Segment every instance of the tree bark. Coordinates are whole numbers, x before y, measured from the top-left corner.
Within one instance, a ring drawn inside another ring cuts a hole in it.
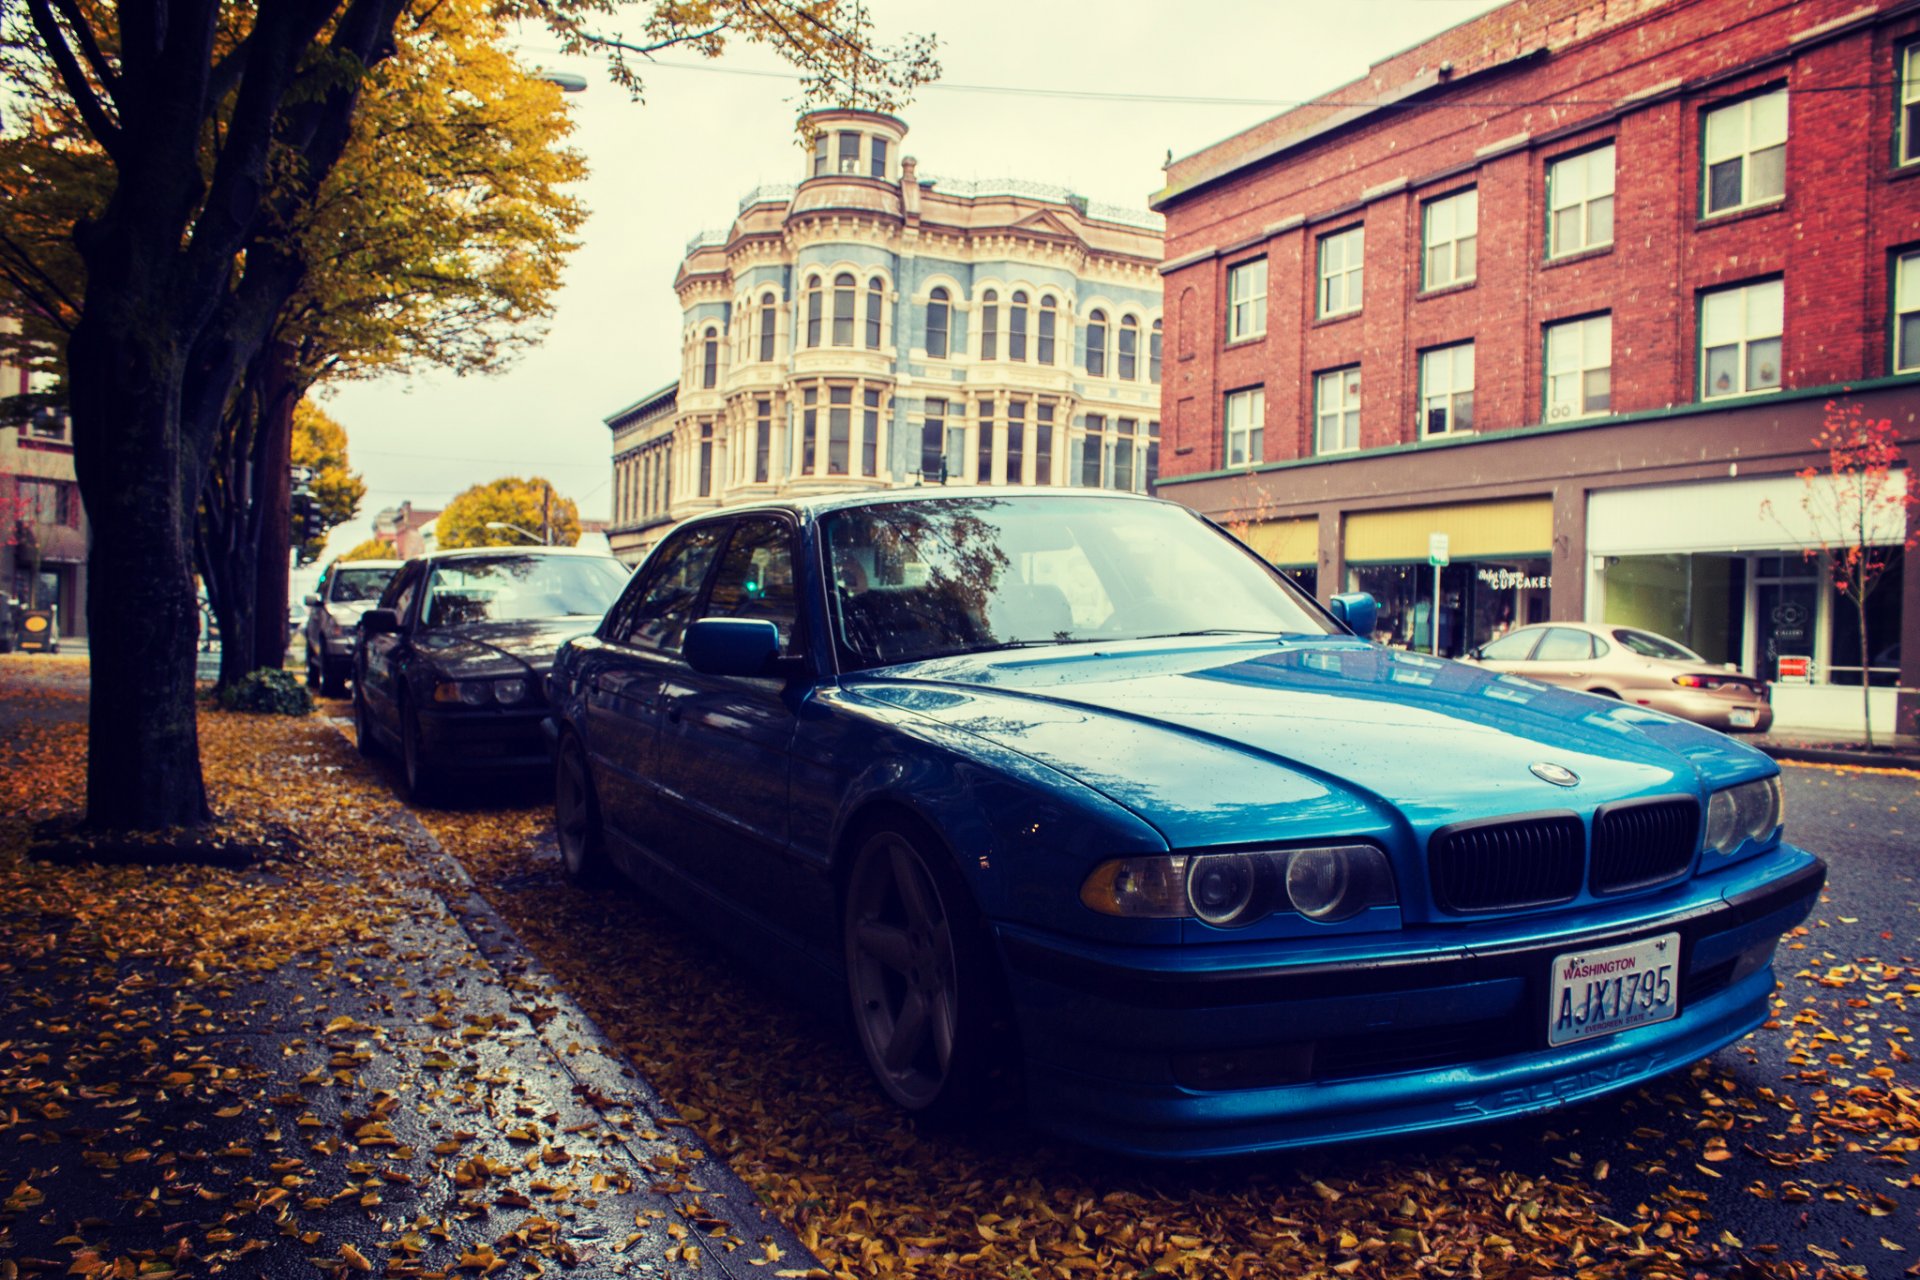
[[[294,351],[284,340],[273,341],[265,355],[253,498],[257,508],[254,562],[254,639],[251,655],[253,669],[276,669],[284,666],[288,642],[289,592],[289,554],[291,546],[291,440],[294,410],[301,393],[294,374]]]

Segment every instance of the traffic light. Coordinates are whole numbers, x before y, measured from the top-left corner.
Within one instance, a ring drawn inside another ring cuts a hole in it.
[[[308,530],[319,514],[318,500],[312,490],[312,483],[316,474],[313,468],[295,465],[290,468],[290,544],[301,551],[297,561],[303,565],[315,557],[306,550],[313,537]]]

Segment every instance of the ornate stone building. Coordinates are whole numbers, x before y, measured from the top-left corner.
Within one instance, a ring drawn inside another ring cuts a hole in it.
[[[918,175],[915,159],[901,153],[907,126],[892,115],[829,109],[803,119],[816,141],[800,183],[749,192],[732,225],[695,236],[674,280],[684,317],[681,373],[676,398],[662,391],[607,419],[616,436],[614,547],[635,561],[672,522],[695,512],[775,495],[933,484],[1087,485],[1145,491],[1158,475],[1161,352],[1160,221],[1155,215],[1095,205],[1065,190],[1012,181],[962,182]]]

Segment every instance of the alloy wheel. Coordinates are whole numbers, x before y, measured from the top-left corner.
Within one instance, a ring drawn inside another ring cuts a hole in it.
[[[938,1102],[952,1073],[960,997],[952,921],[940,889],[918,850],[898,832],[884,831],[873,836],[860,851],[849,885],[844,939],[852,1009],[867,1058],[886,1092],[899,1104],[916,1112]]]

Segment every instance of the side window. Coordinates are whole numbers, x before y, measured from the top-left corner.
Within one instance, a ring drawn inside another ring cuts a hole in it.
[[[1542,634],[1533,630],[1523,630],[1496,639],[1482,647],[1480,655],[1483,660],[1503,662],[1525,661]]]
[[[1593,646],[1592,637],[1586,633],[1566,628],[1555,627],[1548,630],[1534,656],[1534,661],[1547,662],[1575,662],[1588,660],[1592,656]]]
[[[417,588],[424,574],[424,566],[417,561],[404,566],[389,585],[380,606],[392,610],[404,624],[411,608]]]
[[[726,527],[706,524],[678,535],[650,561],[643,578],[631,590],[638,592],[630,611],[622,600],[623,625],[607,634],[609,640],[647,649],[676,652]]]
[[[750,519],[737,524],[714,579],[703,617],[764,620],[774,622],[779,630],[783,649],[791,646],[797,614],[790,527],[776,519]]]

